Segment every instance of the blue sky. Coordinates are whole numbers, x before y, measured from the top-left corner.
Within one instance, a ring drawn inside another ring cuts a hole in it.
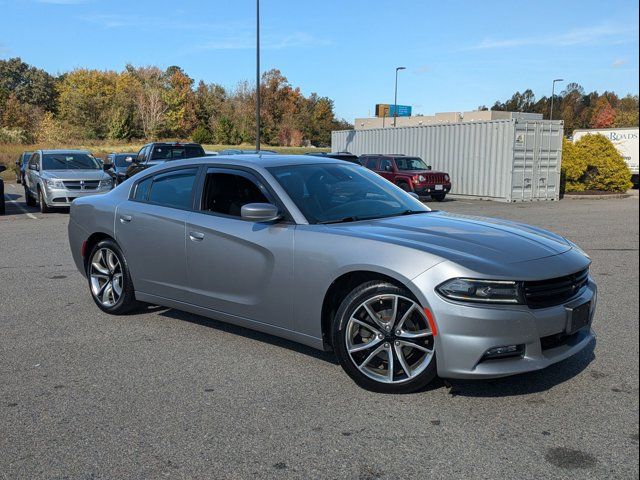
[[[638,1],[531,1],[331,0],[262,0],[262,69],[279,68],[291,83],[307,94],[314,92],[334,99],[336,114],[352,122],[354,117],[372,115],[375,103],[393,103],[394,67],[407,66],[407,70],[400,73],[398,103],[412,105],[415,113],[470,110],[508,97],[517,90],[532,89],[538,97],[549,94],[553,77],[581,83],[585,89],[638,94]],[[182,66],[191,77],[232,87],[239,81],[255,77],[255,0],[109,0],[0,0],[0,58],[17,57],[55,74],[79,67],[121,70],[127,62],[137,65]]]

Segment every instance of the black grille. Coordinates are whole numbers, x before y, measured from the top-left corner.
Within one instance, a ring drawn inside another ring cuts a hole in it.
[[[559,305],[577,295],[583,287],[587,284],[588,280],[589,270],[586,269],[574,274],[542,281],[527,281],[523,283],[523,292],[527,305],[531,308],[544,308]]]
[[[99,184],[99,180],[91,180],[77,181],[63,181],[65,187],[70,190],[94,190],[98,188]]]

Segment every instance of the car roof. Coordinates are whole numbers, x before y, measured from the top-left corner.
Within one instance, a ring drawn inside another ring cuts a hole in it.
[[[180,159],[164,162],[149,169],[149,171],[160,171],[165,168],[169,169],[179,165],[184,166],[205,164],[238,166],[247,166],[258,169],[264,168],[299,165],[333,164],[344,165],[347,163],[341,160],[301,155],[293,155],[271,154],[264,155],[250,154],[236,154],[232,155],[224,155],[199,157],[190,159]]]

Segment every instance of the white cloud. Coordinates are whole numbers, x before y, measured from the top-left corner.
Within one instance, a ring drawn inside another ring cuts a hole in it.
[[[511,48],[527,46],[550,46],[563,47],[581,45],[604,44],[620,43],[627,40],[630,36],[631,30],[607,24],[575,29],[570,30],[564,33],[525,37],[516,37],[504,39],[497,39],[487,38],[472,46],[471,49],[481,50],[482,49],[492,49]]]
[[[261,48],[268,49],[281,49],[297,47],[327,45],[331,45],[330,41],[324,39],[320,39],[303,32],[293,32],[286,35],[282,35],[266,34],[261,36]],[[201,50],[225,50],[254,49],[256,45],[255,33],[251,32],[244,35],[223,39],[204,42],[197,47]]]
[[[60,5],[70,5],[81,4],[86,2],[86,0],[36,0],[37,3],[49,4]]]
[[[619,68],[627,64],[628,64],[628,59],[624,58],[618,58],[613,61],[611,66],[614,68]]]

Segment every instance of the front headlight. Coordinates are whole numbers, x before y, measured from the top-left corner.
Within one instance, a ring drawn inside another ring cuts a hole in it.
[[[450,180],[450,176],[447,174],[444,175],[445,181],[449,182]]]
[[[423,175],[419,175],[418,178],[419,182],[424,182],[426,179]]]
[[[469,302],[484,303],[517,304],[523,304],[519,283],[512,281],[482,280],[474,279],[456,278],[443,283],[436,288],[437,292],[444,297],[452,300]]]
[[[110,178],[109,179],[105,179],[101,180],[100,179],[99,188],[110,188],[112,185],[112,179]]]
[[[46,179],[44,180],[47,186],[51,188],[64,188],[64,185],[62,180],[58,179]]]

